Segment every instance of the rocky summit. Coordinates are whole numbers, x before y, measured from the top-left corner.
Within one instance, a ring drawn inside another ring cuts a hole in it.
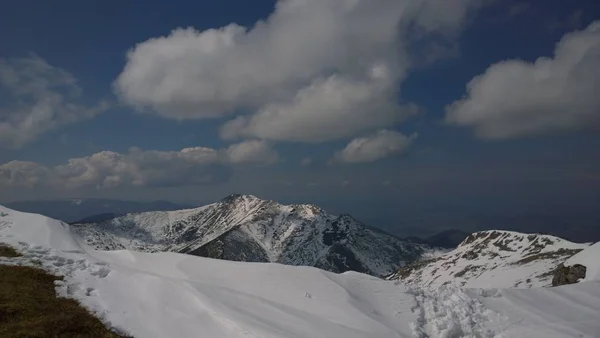
[[[72,230],[89,245],[101,250],[115,250],[126,249],[148,252],[170,251],[226,260],[253,262],[274,262],[291,265],[318,267],[333,272],[356,271],[378,276],[388,275],[403,265],[432,254],[436,250],[429,246],[403,240],[381,231],[367,226],[348,215],[333,216],[317,206],[308,204],[286,205],[248,195],[232,195],[216,203],[193,209],[174,211],[134,213],[99,222],[72,225]]]

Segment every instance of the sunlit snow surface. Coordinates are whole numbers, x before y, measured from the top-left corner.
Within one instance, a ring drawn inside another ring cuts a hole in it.
[[[268,264],[221,261],[172,253],[138,253],[130,251],[105,252],[92,250],[77,242],[71,234],[66,224],[37,215],[21,213],[0,207],[0,241],[14,246],[26,256],[16,259],[1,259],[2,264],[42,264],[46,269],[65,276],[65,282],[57,286],[59,294],[75,298],[100,315],[111,327],[138,337],[331,337],[564,337],[598,337],[600,333],[600,282],[596,280],[570,286],[548,289],[508,290],[441,288],[431,291],[407,287],[358,273],[335,274],[312,268]]]
[[[598,251],[594,254],[589,253],[590,244],[573,243],[554,236],[538,234],[526,234],[509,231],[490,230],[472,234],[466,239],[454,250],[433,259],[417,262],[414,268],[409,267],[401,269],[389,279],[399,279],[406,284],[437,288],[443,285],[449,285],[466,288],[534,288],[551,286],[554,271],[558,265],[578,253],[582,255],[600,257]]]

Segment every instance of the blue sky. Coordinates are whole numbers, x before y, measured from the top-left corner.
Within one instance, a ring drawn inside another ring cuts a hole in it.
[[[0,201],[63,197],[105,197],[142,200],[155,199],[202,203],[218,199],[231,192],[248,193],[283,201],[320,203],[337,211],[367,215],[376,210],[393,214],[404,208],[495,205],[504,209],[557,207],[593,209],[600,203],[599,114],[600,83],[592,77],[600,68],[598,29],[590,25],[600,17],[597,1],[482,1],[478,0],[434,1],[358,1],[345,12],[334,7],[350,1],[283,1],[276,10],[274,1],[61,1],[57,2],[21,1],[4,5],[0,17],[0,65],[40,87],[23,94],[24,83],[0,82],[0,162]],[[221,46],[215,59],[206,30],[222,28],[233,22],[247,29],[233,34],[235,48]],[[541,57],[553,58],[560,39],[570,41],[549,70],[534,61]],[[34,107],[55,93],[62,98],[42,107],[53,111],[48,116]],[[226,136],[223,127],[238,116],[243,123]],[[185,39],[170,33],[175,29],[190,27],[195,32]],[[471,93],[465,87],[476,75],[483,79]],[[90,157],[103,151],[115,152],[95,160]],[[546,97],[562,97],[548,108]],[[259,19],[265,23],[261,30],[252,28]],[[409,102],[418,107],[419,113],[410,113]],[[184,148],[195,148],[194,153],[180,153]],[[467,98],[451,110],[448,105]],[[69,95],[71,90],[81,90],[81,95]],[[308,101],[298,104],[298,93]],[[395,24],[393,32],[383,23]]]

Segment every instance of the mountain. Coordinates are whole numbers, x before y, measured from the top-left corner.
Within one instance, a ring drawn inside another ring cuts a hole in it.
[[[178,210],[191,207],[192,206],[163,201],[145,202],[140,202],[105,199],[64,199],[62,200],[45,200],[23,201],[8,203],[4,205],[9,208],[20,211],[25,212],[40,214],[67,222],[75,222],[90,217],[101,215],[112,214],[119,215],[136,212]]]
[[[350,270],[376,275],[386,275],[403,265],[433,252],[429,246],[406,241],[365,225],[348,215],[335,216],[314,205],[284,205],[247,195],[232,195],[219,202],[194,209],[162,212],[150,212],[130,214],[105,221],[85,224],[76,224],[72,226],[73,231],[90,245],[103,250],[128,249],[147,252],[169,251],[235,261],[258,262],[275,262],[289,265],[312,266],[335,272],[342,272]]]
[[[594,210],[571,210],[567,208],[546,208],[542,211],[538,210],[522,210],[518,208],[512,209],[508,213],[506,208],[497,209],[488,207],[476,208],[469,203],[469,207],[458,207],[450,208],[438,205],[431,207],[405,207],[400,211],[384,214],[383,209],[373,224],[377,224],[384,229],[388,229],[398,236],[414,236],[424,239],[429,238],[447,229],[455,229],[463,231],[468,234],[492,229],[528,233],[535,233],[551,235],[575,242],[595,242],[600,241],[600,213]],[[364,217],[365,212],[361,212],[361,219],[374,219]],[[394,210],[390,205],[389,209]]]
[[[68,224],[39,215],[22,213],[0,206],[0,244],[14,247],[23,257],[0,257],[0,265],[23,265],[41,268],[61,278],[54,283],[57,295],[75,300],[102,318],[104,323],[119,334],[141,338],[178,337],[182,338],[245,337],[285,338],[302,337],[355,338],[430,337],[512,337],[553,338],[598,337],[600,305],[600,279],[597,245],[572,257],[578,263],[585,263],[590,275],[581,283],[553,288],[519,289],[463,289],[449,285],[434,290],[385,280],[354,272],[336,274],[311,267],[300,267],[266,263],[261,264],[210,259],[178,253],[144,253],[126,250],[111,252],[91,250],[76,237]],[[23,311],[27,311],[30,304],[24,304]]]
[[[525,288],[551,286],[554,272],[558,265],[591,245],[573,243],[554,236],[535,234],[526,234],[514,232],[493,230],[474,233],[470,235],[454,250],[442,256],[432,259],[415,262],[399,269],[390,279],[399,280],[407,284],[435,288],[448,284],[462,287],[511,288]]]

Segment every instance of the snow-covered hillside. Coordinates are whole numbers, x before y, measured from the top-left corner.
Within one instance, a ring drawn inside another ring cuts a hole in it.
[[[564,265],[569,267],[578,264],[582,265],[586,267],[586,277],[580,281],[600,280],[600,242],[599,242],[585,249],[567,260]]]
[[[431,251],[431,247],[403,240],[364,225],[348,215],[335,216],[314,205],[284,205],[247,195],[233,195],[219,202],[194,209],[176,211],[130,214],[104,222],[73,225],[74,232],[90,245],[98,249],[109,250],[127,249],[145,252],[171,251],[227,260],[253,262],[274,262],[292,265],[317,267],[334,272],[357,271],[379,276],[387,275],[406,263],[417,259]]]
[[[472,234],[460,244],[458,248],[440,257],[413,263],[400,269],[390,279],[397,279],[407,284],[425,286],[434,288],[449,284],[456,286],[471,288],[475,287],[498,288],[524,288],[550,286],[552,281],[553,273],[558,265],[589,246],[589,244],[577,244],[550,235],[527,234],[505,231],[485,231]]]
[[[96,313],[113,329],[141,338],[167,337],[224,338],[268,338],[325,337],[329,338],[458,337],[541,337],[556,338],[575,337],[594,338],[600,330],[597,316],[600,311],[600,281],[591,279],[584,283],[561,287],[524,290],[466,289],[443,287],[436,290],[425,290],[353,272],[335,274],[314,268],[224,261],[173,253],[143,253],[123,250],[108,252],[92,250],[71,233],[67,224],[41,216],[16,212],[0,206],[0,242],[13,246],[23,253],[23,258],[0,258],[0,264],[34,264],[66,277],[56,288],[60,295],[74,298]]]

